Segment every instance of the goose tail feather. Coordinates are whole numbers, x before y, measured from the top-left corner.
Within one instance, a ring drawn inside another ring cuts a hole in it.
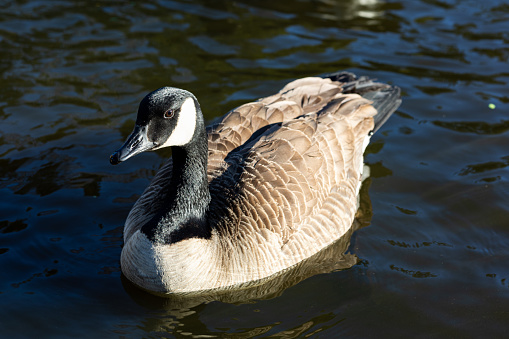
[[[344,83],[343,88],[343,93],[356,93],[367,99],[373,101],[372,105],[378,112],[374,119],[375,126],[372,133],[374,133],[385,123],[401,104],[401,91],[399,87],[377,82],[365,76],[358,77],[353,73],[341,71],[341,72],[330,73],[322,76],[324,78],[328,78],[334,81]]]

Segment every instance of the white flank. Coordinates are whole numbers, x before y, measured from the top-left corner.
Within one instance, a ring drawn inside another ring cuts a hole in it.
[[[165,147],[174,146],[182,146],[190,142],[194,135],[196,124],[196,109],[193,98],[189,97],[185,101],[181,107],[176,126],[174,130],[170,136],[165,143],[158,147],[157,149]]]
[[[363,155],[359,160],[358,168],[361,175],[360,179],[357,185],[357,193],[358,205],[359,207],[360,198],[359,194],[362,183],[370,174],[369,167],[364,164],[364,154],[368,145],[370,141],[370,136],[366,136],[363,142],[363,147],[362,145],[363,151]]]
[[[362,149],[363,147],[363,155],[360,160],[358,165],[359,173],[363,174],[364,164],[364,154],[369,143],[371,138],[369,137],[371,136],[366,136],[363,142]]]

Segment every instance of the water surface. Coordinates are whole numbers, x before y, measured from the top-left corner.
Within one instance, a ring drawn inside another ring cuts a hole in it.
[[[0,234],[0,329],[3,337],[58,337],[146,338],[201,336],[241,338],[253,337],[405,337],[505,337],[509,320],[509,172],[509,7],[505,1],[422,0],[418,1],[351,0],[347,1],[156,1],[135,2],[15,1],[0,3]],[[133,203],[170,154],[164,151],[140,155],[117,167],[109,165],[108,156],[123,143],[133,126],[138,103],[147,92],[167,84],[195,92],[209,121],[240,104],[270,94],[295,78],[336,71],[347,70],[401,86],[404,97],[403,105],[374,137],[365,157],[373,175],[364,186],[362,214],[358,230],[340,244],[326,260],[302,270],[304,275],[264,294],[255,291],[244,300],[233,295],[204,300],[160,299],[141,292],[122,279],[119,264],[123,223]]]

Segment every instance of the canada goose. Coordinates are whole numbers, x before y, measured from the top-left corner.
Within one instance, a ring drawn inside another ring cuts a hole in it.
[[[121,255],[121,270],[131,282],[148,291],[159,293],[185,293],[247,286],[285,270],[329,245],[344,234],[351,226],[356,212],[363,165],[363,153],[371,136],[397,108],[401,101],[398,87],[375,82],[365,77],[357,78],[352,73],[335,73],[324,76],[299,79],[289,83],[277,94],[240,106],[224,116],[221,121],[206,128],[199,103],[193,94],[182,89],[163,87],[148,94],[140,103],[134,130],[122,147],[110,157],[110,163],[116,164],[144,151],[172,146],[172,159],[162,167],[129,213],[124,227],[124,245]]]

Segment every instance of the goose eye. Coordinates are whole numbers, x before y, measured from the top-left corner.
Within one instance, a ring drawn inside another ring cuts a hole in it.
[[[164,118],[169,119],[173,117],[174,115],[174,110],[172,109],[167,110],[164,114]]]

